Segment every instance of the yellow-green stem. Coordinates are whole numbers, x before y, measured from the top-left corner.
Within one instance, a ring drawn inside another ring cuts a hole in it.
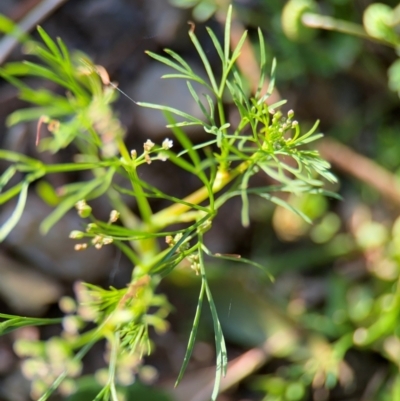
[[[178,203],[180,204],[175,204],[153,215],[151,219],[150,226],[150,231],[156,231],[169,224],[171,224],[171,216],[179,216],[191,209],[190,205]],[[213,193],[217,193],[221,190],[234,179],[241,174],[252,164],[252,159],[257,155],[255,154],[251,159],[242,163],[230,172],[227,171],[218,173],[212,188]],[[183,199],[186,203],[198,205],[209,197],[208,188],[204,186]]]

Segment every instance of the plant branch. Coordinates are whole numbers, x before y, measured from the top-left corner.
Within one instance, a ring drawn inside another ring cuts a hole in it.
[[[159,229],[175,222],[172,216],[178,217],[192,208],[189,204],[199,204],[209,198],[208,188],[204,186],[186,197],[183,200],[186,204],[181,203],[172,205],[153,215],[150,222],[151,231],[155,231]],[[218,172],[216,178],[212,187],[212,191],[214,194],[220,191],[234,179],[248,169],[251,164],[251,160],[255,158],[256,153],[251,158],[251,159],[243,162],[230,172]]]

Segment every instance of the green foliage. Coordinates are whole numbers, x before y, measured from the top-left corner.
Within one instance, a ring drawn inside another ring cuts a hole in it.
[[[252,334],[258,330],[262,331],[256,338],[265,338],[268,351],[281,358],[275,372],[268,375],[260,375],[251,386],[265,393],[265,401],[307,400],[315,390],[314,399],[329,399],[329,392],[336,386],[348,392],[362,374],[350,364],[352,355],[375,358],[367,363],[374,372],[373,380],[379,376],[376,357],[385,362],[385,373],[376,385],[369,385],[361,397],[377,400],[394,400],[399,398],[399,274],[400,270],[398,217],[390,221],[390,216],[397,216],[398,211],[384,212],[385,222],[371,216],[387,207],[375,202],[369,188],[365,200],[368,205],[360,205],[360,200],[356,198],[358,224],[345,233],[339,233],[340,218],[325,206],[315,202],[316,197],[288,197],[286,203],[316,220],[315,227],[308,227],[302,220],[291,217],[278,234],[287,241],[304,240],[308,233],[312,241],[323,246],[303,246],[269,260],[269,266],[276,275],[290,271],[301,281],[301,271],[333,262],[349,267],[350,264],[337,259],[344,256],[359,263],[364,268],[356,269],[361,276],[355,277],[353,272],[344,272],[337,268],[319,273],[317,277],[324,284],[324,296],[320,298],[322,305],[303,305],[296,285],[284,295],[285,286],[290,286],[290,274],[276,292],[275,297],[262,302],[266,292],[264,287],[259,290],[259,297],[234,287],[232,292],[224,288],[216,298],[216,304],[225,307],[224,297],[232,302],[243,298],[252,303],[252,314],[256,316],[250,325],[248,312],[235,314],[235,326],[221,318],[221,322],[228,339],[247,346],[253,338],[240,327],[251,327]],[[326,78],[337,72],[361,75],[369,69],[368,79],[378,80],[380,71],[390,57],[377,46],[362,50],[362,38],[392,48],[397,58],[388,69],[388,88],[400,95],[399,30],[400,5],[394,6],[396,2],[372,3],[363,12],[359,10],[360,4],[346,0],[326,1],[290,0],[286,2],[265,2],[253,11],[243,10],[239,17],[249,24],[265,24],[269,29],[269,41],[265,44],[267,59],[271,54],[278,55],[280,80],[301,77],[308,85],[312,85],[311,75]],[[371,142],[377,144],[374,155],[379,163],[398,174],[399,168],[398,124],[389,125],[390,109],[397,120],[398,104],[393,108],[389,101],[383,105],[374,104],[370,113],[359,104],[356,111],[345,108],[345,115],[334,123],[343,140],[350,142],[349,135],[360,145],[364,137],[355,137],[367,126],[374,134]],[[287,319],[279,338],[291,338],[281,355],[276,355],[271,345],[275,333],[270,329],[260,330],[260,321],[270,328],[283,316]],[[319,36],[315,27],[344,34],[328,33]],[[274,215],[275,220],[286,218],[279,207]],[[223,270],[221,281],[227,285]],[[285,34],[293,43],[281,35],[281,29]],[[327,15],[318,14],[318,9],[324,11]],[[280,26],[275,22],[280,14]],[[360,371],[364,372],[367,367],[362,365]],[[247,278],[249,282],[253,289],[253,280]],[[260,252],[260,257],[265,258],[265,252]],[[393,176],[393,185],[399,185]],[[350,358],[344,358],[351,349]]]
[[[162,392],[143,385],[138,382],[136,382],[130,386],[118,388],[120,395],[126,399],[132,400],[136,399],[150,401],[172,401],[171,398],[166,395]],[[91,376],[85,376],[77,380],[77,385],[76,392],[68,397],[67,396],[67,401],[85,401],[95,399],[101,388],[100,384]]]
[[[363,19],[363,24],[365,29],[369,36],[385,41],[393,45],[399,45],[399,39],[398,35],[395,30],[395,17],[394,10],[392,10],[390,6],[380,3],[374,3],[369,5],[364,12]]]
[[[194,18],[199,21],[205,21],[208,19],[217,11],[218,7],[214,0],[170,0],[170,3],[175,6],[185,8],[193,8],[192,13]]]
[[[297,0],[287,2],[283,10],[282,15],[282,28],[285,34],[289,39],[301,42],[309,41],[315,37],[316,31],[307,27],[303,24],[301,19],[304,13],[309,12],[315,12],[317,11],[315,2],[311,0]]]
[[[296,323],[309,332],[302,337],[303,341],[310,341],[300,358],[296,353],[300,353],[301,345],[297,347],[289,364],[276,375],[260,377],[256,383],[256,388],[262,388],[267,394],[264,400],[288,400],[286,390],[289,384],[301,381],[302,385],[317,390],[320,386],[330,390],[340,382],[342,387],[350,386],[356,379],[357,371],[351,371],[344,357],[348,350],[355,349],[365,352],[377,353],[389,362],[388,376],[377,387],[369,393],[369,397],[378,400],[388,400],[398,398],[399,367],[398,350],[399,339],[398,314],[399,269],[398,248],[398,218],[392,223],[375,221],[366,209],[354,233],[355,245],[364,255],[376,255],[370,259],[366,256],[366,277],[360,280],[336,274],[329,276],[326,280],[329,285],[324,308],[310,308],[293,312]],[[399,6],[392,8],[382,3],[373,3],[364,11],[363,26],[321,15],[304,12],[301,18],[306,26],[326,29],[363,37],[380,42],[395,49],[398,56],[398,21]],[[390,89],[398,92],[398,59],[388,70]],[[321,365],[313,372],[308,371],[307,366],[311,366],[311,362],[316,366]],[[314,346],[319,343],[309,339],[315,335],[320,336],[319,346]],[[380,133],[380,141],[385,140],[383,128]],[[304,3],[296,0],[290,0],[291,5]],[[398,154],[392,158],[392,163],[398,163]],[[321,354],[320,361],[315,349]],[[300,398],[307,396],[303,393]],[[388,164],[383,158],[382,162]],[[291,300],[288,299],[289,308]]]
[[[38,62],[10,63],[0,70],[0,75],[19,89],[21,98],[36,106],[15,112],[7,119],[10,125],[29,120],[38,120],[38,149],[56,152],[72,143],[77,151],[74,162],[49,165],[22,155],[4,150],[0,151],[0,157],[10,165],[0,178],[0,205],[19,196],[15,211],[0,229],[0,238],[4,239],[21,218],[30,185],[41,183],[46,174],[91,171],[91,180],[69,184],[50,192],[47,183],[41,185],[47,199],[59,195],[54,211],[42,222],[41,231],[46,234],[66,212],[75,207],[79,216],[87,222],[85,231],[72,231],[70,237],[79,241],[74,248],[82,251],[91,245],[97,249],[114,243],[132,262],[132,280],[125,289],[100,288],[92,284],[78,284],[75,289],[77,301],[63,299],[61,306],[65,313],[62,337],[30,344],[16,343],[18,355],[27,357],[25,367],[33,381],[33,395],[44,401],[63,383],[71,384],[80,372],[81,359],[95,342],[105,338],[107,343],[109,367],[104,384],[95,399],[118,399],[118,385],[124,383],[119,372],[125,368],[138,373],[144,355],[151,352],[150,327],[161,333],[168,329],[167,317],[171,308],[165,296],[155,293],[159,282],[183,261],[188,262],[194,275],[198,276],[200,287],[197,308],[182,368],[177,381],[182,378],[193,350],[204,300],[209,304],[215,335],[216,359],[216,377],[211,399],[217,399],[220,381],[227,368],[227,351],[215,301],[208,282],[206,256],[248,263],[245,259],[211,254],[204,244],[204,238],[220,208],[232,197],[239,196],[242,201],[242,224],[250,224],[249,205],[253,198],[270,201],[307,219],[307,215],[276,194],[325,194],[324,182],[335,182],[328,163],[307,146],[322,136],[317,131],[318,122],[307,132],[302,132],[292,110],[284,114],[280,109],[284,101],[268,106],[267,101],[273,90],[276,65],[272,62],[271,83],[267,93],[261,93],[267,62],[263,34],[258,30],[262,76],[255,96],[250,96],[235,65],[246,37],[245,33],[234,50],[230,49],[232,8],[229,7],[222,45],[212,30],[207,30],[221,62],[221,74],[217,77],[192,27],[189,36],[203,64],[207,80],[196,74],[187,62],[172,50],[166,50],[166,57],[149,52],[151,57],[171,67],[173,72],[163,78],[186,79],[189,91],[203,113],[204,120],[166,105],[137,103],[164,112],[176,140],[184,150],[178,154],[172,150],[173,142],[167,138],[159,146],[150,140],[143,144],[143,151],[128,151],[123,141],[124,131],[110,106],[118,94],[103,68],[95,65],[85,56],[79,53],[70,54],[62,41],[51,39],[42,28],[38,28],[42,43],[26,40],[25,46],[28,53],[37,57]],[[138,171],[153,162],[168,161],[199,178],[203,186],[183,199],[176,198],[141,180]],[[111,212],[108,222],[99,221],[93,214],[89,201],[104,195],[109,199]],[[22,79],[31,75],[55,83],[66,92],[63,96],[45,89],[33,90]],[[199,124],[210,137],[205,142],[194,146],[181,127]],[[228,99],[236,107],[240,117],[237,126],[232,127],[225,114],[224,102]],[[275,181],[274,185],[259,187],[250,186],[251,177],[258,172]],[[287,399],[301,399],[301,384],[290,383],[285,390]],[[2,315],[4,331],[27,323],[12,316]],[[151,198],[168,200],[172,205],[154,214],[151,207]],[[140,212],[134,215],[122,200],[125,195],[135,197]],[[22,180],[11,188],[7,186],[18,171],[23,175]],[[208,94],[200,95],[193,88],[192,81],[199,83]],[[117,175],[130,185],[127,189],[114,183]],[[51,135],[41,139],[40,130],[44,123]],[[168,242],[164,249],[160,249],[157,240],[161,236]],[[54,321],[28,320],[28,324],[50,324]],[[175,223],[185,223],[185,227],[177,230],[169,228]],[[249,262],[265,270],[265,265]],[[36,366],[44,366],[45,370],[36,370]]]
[[[311,0],[289,0],[285,6],[285,10],[296,10],[292,12],[282,12],[282,24],[284,32],[290,39],[297,40],[302,40],[303,31],[301,31],[297,28],[300,23],[302,29],[307,31],[311,28],[319,28],[341,32],[350,35],[357,36],[373,40],[394,48],[399,55],[400,37],[398,28],[400,11],[400,4],[394,8],[382,3],[371,3],[365,10],[363,14],[363,26],[354,23],[323,15],[316,13],[316,3]],[[389,79],[389,89],[399,92],[399,62],[397,59],[391,66],[388,71]]]

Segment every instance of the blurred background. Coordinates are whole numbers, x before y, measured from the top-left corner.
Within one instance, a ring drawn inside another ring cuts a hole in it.
[[[291,34],[283,31],[282,14],[286,2],[279,0],[236,0],[234,6],[235,30],[249,29],[250,52],[244,53],[243,64],[252,65],[257,59],[257,26],[264,32],[269,66],[277,58],[276,98],[288,99],[284,110],[294,109],[297,119],[306,127],[320,119],[319,130],[326,135],[317,145],[323,157],[331,163],[340,184],[327,189],[340,193],[342,200],[313,196],[288,198],[289,202],[315,221],[311,226],[286,209],[254,201],[251,208],[252,225],[246,229],[240,225],[240,199],[232,199],[221,211],[206,239],[212,252],[239,254],[266,266],[276,279],[273,283],[264,273],[251,266],[211,261],[207,266],[219,315],[227,342],[230,365],[219,401],[334,401],[400,400],[400,288],[398,283],[400,268],[400,183],[399,98],[395,85],[389,86],[388,70],[397,59],[394,49],[378,43],[331,31],[315,30]],[[19,23],[31,19],[42,26],[51,37],[61,37],[69,48],[82,51],[107,70],[111,78],[131,99],[170,105],[189,111],[196,107],[183,81],[159,80],[169,70],[145,55],[144,50],[160,53],[165,48],[174,49],[199,71],[203,69],[187,34],[189,20],[196,23],[196,32],[206,52],[213,45],[203,25],[209,26],[222,38],[223,20],[228,4],[226,0],[1,0],[0,13]],[[83,280],[107,287],[124,287],[130,278],[131,265],[112,247],[73,253],[73,243],[67,238],[71,230],[80,228],[81,222],[73,210],[45,238],[38,233],[38,226],[52,208],[40,199],[40,186],[29,194],[27,207],[21,221],[0,247],[0,310],[5,313],[47,317],[61,316],[58,301],[62,295],[71,295],[74,281]],[[207,401],[213,384],[215,365],[214,334],[211,317],[204,313],[189,370],[179,387],[173,388],[183,359],[200,289],[198,279],[187,269],[176,269],[161,284],[160,291],[166,293],[174,308],[167,334],[152,334],[155,347],[153,355],[146,359],[142,373],[127,395],[127,399],[152,400]],[[39,154],[35,148],[36,123],[20,124],[9,129],[4,122],[12,111],[27,105],[17,97],[17,89],[0,80],[0,147],[19,152],[51,162],[68,160],[71,155],[68,150],[56,155]],[[0,337],[0,400],[26,401],[30,399],[30,385],[21,373],[19,360],[13,351],[12,342],[17,338],[49,338],[58,332],[56,326],[40,329],[28,328]],[[127,129],[128,148],[140,148],[147,139],[159,142],[170,135],[161,113],[137,107],[128,97],[120,96],[115,105],[120,120]],[[196,181],[171,164],[153,164],[141,177],[181,198],[196,189]],[[318,13],[361,24],[364,11],[372,2],[365,0],[321,0],[314,4]],[[101,343],[85,357],[85,375],[90,375],[105,365]],[[19,46],[9,49],[4,36],[0,41],[0,58],[3,62],[20,60],[24,57]],[[62,398],[70,400],[89,400],[96,382],[86,376],[76,394]],[[110,207],[100,198],[92,204],[97,217],[107,219]],[[57,187],[78,177],[55,175],[50,183]],[[190,135],[194,143],[204,140],[206,133],[192,128]],[[0,209],[0,221],[10,214],[14,207],[11,202]],[[37,80],[29,83],[38,87],[51,84]],[[388,6],[395,8],[397,1],[385,1]],[[153,203],[156,211],[162,204]]]

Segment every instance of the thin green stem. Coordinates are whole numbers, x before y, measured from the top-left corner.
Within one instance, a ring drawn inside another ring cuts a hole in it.
[[[191,207],[187,204],[199,204],[204,201],[209,197],[209,190],[205,185],[196,191],[184,198],[185,204],[174,204],[153,215],[150,222],[150,231],[156,231],[172,223],[172,216],[179,216],[191,209]],[[221,190],[233,180],[248,169],[252,163],[252,160],[259,156],[256,152],[249,160],[243,162],[230,172],[218,172],[211,191],[215,194]]]
[[[390,43],[384,40],[377,38],[369,36],[361,25],[346,21],[333,18],[328,16],[324,16],[319,14],[313,13],[304,13],[302,16],[302,21],[305,26],[312,28],[317,28],[339,32],[363,38],[364,39],[372,40],[384,45],[388,46],[393,47]]]
[[[344,33],[361,37],[366,39],[370,39],[368,35],[362,26],[360,25],[342,20],[335,19],[335,18],[314,13],[304,13],[302,16],[302,21],[305,26],[312,28],[318,28],[327,30],[331,30]]]
[[[153,215],[150,205],[139,179],[135,168],[131,167],[132,168],[127,168],[128,173],[131,179],[132,188],[135,193],[136,198],[141,216],[145,225],[150,225]],[[149,238],[138,242],[135,246],[136,250],[139,252],[144,264],[148,263],[158,252],[159,250],[158,244],[155,238]]]
[[[115,161],[100,161],[93,163],[71,163],[63,164],[43,165],[43,168],[46,174],[50,174],[63,172],[67,172],[87,170],[93,170],[97,168],[104,168],[109,167],[115,165]]]
[[[109,373],[108,384],[110,388],[111,393],[111,397],[113,401],[118,401],[118,397],[115,384],[115,380],[117,360],[119,348],[119,339],[118,334],[116,331],[111,338],[109,340],[111,345],[111,349],[109,367]]]
[[[63,380],[67,377],[68,373],[68,368],[66,368],[57,378],[48,389],[40,398],[38,401],[46,401],[50,396],[59,386]],[[73,359],[77,361],[80,361],[90,349],[94,344],[94,341],[87,344],[77,353]]]

